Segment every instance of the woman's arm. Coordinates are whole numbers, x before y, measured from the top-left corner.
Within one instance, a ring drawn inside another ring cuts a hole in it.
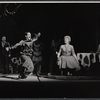
[[[74,47],[72,45],[72,55],[76,60],[79,64],[77,57],[75,53]]]
[[[62,46],[60,46],[59,52],[56,52],[57,56],[58,60],[61,54],[61,52]]]
[[[78,63],[78,60],[76,54],[73,54],[73,55],[77,61]]]

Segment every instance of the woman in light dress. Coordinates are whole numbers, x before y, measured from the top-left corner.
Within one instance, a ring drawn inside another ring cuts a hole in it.
[[[58,53],[57,54],[59,69],[63,70],[60,72],[63,72],[63,75],[65,72],[65,76],[67,74],[68,75],[72,75],[74,71],[80,70],[80,68],[78,60],[75,53],[74,48],[71,44],[70,46],[71,38],[70,36],[64,36],[64,42],[65,44],[60,46],[60,49]]]

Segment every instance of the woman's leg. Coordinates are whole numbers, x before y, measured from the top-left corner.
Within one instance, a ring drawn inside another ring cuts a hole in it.
[[[33,73],[34,68],[33,63],[30,57],[25,55],[22,55],[21,57],[23,61],[21,73],[23,76],[27,76],[24,74],[28,73],[31,74],[29,73]]]
[[[77,69],[73,68],[73,69],[68,68],[67,67],[69,76],[73,76],[72,75],[74,76],[75,74],[75,70]]]
[[[41,64],[42,63],[38,62],[37,67],[37,74],[41,74]]]
[[[25,67],[21,66],[20,65],[20,70],[18,78],[26,78],[27,76],[25,74]]]
[[[34,63],[34,67],[33,74],[36,74],[37,70],[37,62],[36,61],[32,62]]]
[[[61,76],[64,76],[62,75],[66,76],[67,74],[67,69],[65,68],[63,69],[61,69]]]

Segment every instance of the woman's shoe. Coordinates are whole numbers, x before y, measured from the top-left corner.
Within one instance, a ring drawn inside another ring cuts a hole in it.
[[[32,72],[27,75],[30,76],[34,74]]]
[[[18,79],[21,79],[21,75],[20,76],[19,74]]]
[[[27,76],[23,74],[22,76],[21,73],[18,77],[18,79],[26,79],[27,77]]]

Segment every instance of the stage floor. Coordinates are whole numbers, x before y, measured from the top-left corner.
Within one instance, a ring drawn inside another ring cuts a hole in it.
[[[0,74],[0,81],[4,81],[17,82],[100,82],[100,76],[67,76],[53,75],[41,75],[38,77],[35,75],[31,75],[29,76],[25,79],[18,79],[18,74]]]
[[[29,76],[25,79],[18,79],[18,74],[0,74],[0,97],[5,98],[5,97],[8,98],[83,98],[88,97],[86,98],[96,97],[100,97],[100,81],[99,76],[67,76],[49,75],[42,75],[38,78],[34,75]]]
[[[0,81],[9,81],[22,82],[29,82],[27,81],[31,82],[29,81],[34,82],[40,82],[41,81],[42,82],[49,81],[47,82],[51,81],[49,82],[53,81],[53,82],[57,81],[61,81],[63,80],[51,79],[53,78],[49,79],[51,78],[46,78],[42,76],[38,77],[35,75],[28,76],[26,79],[18,79],[18,74],[0,74]]]

